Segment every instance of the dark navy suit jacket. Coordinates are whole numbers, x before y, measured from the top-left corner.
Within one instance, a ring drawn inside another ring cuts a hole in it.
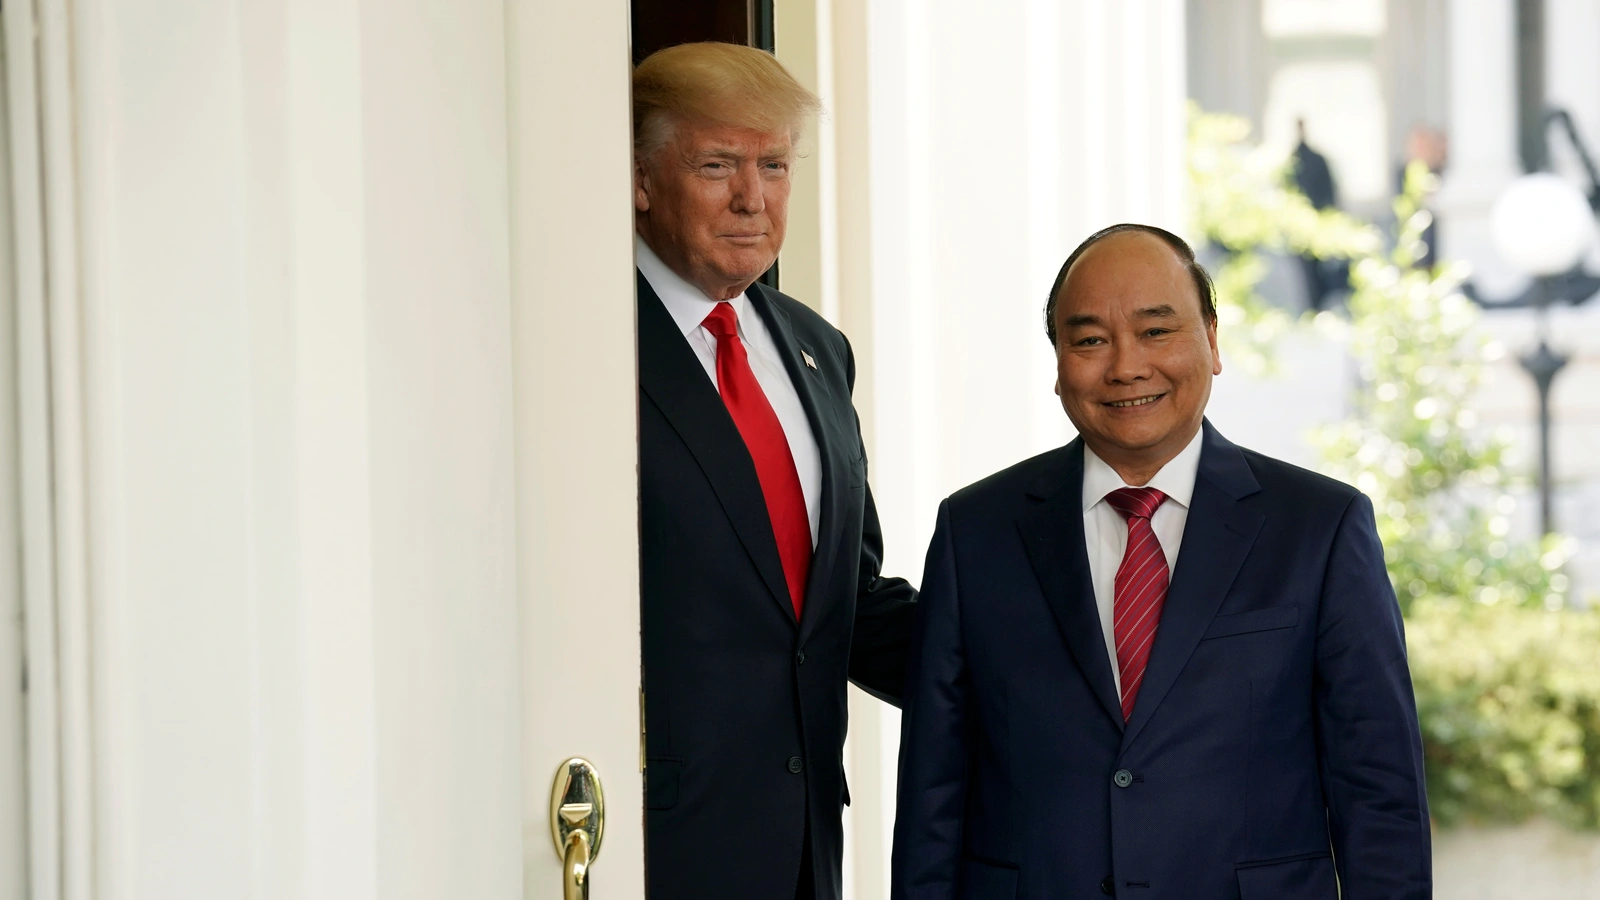
[[[1385,568],[1369,499],[1349,486],[1235,446],[1206,423],[1198,474],[1177,564],[1132,718],[1123,724],[1091,583],[1083,529],[1081,440],[1011,467],[950,497],[942,504],[926,567],[907,685],[893,863],[894,900],[1127,897],[1136,900],[1338,900],[1335,870],[1348,900],[1431,898],[1430,842],[1419,733],[1399,611]]]

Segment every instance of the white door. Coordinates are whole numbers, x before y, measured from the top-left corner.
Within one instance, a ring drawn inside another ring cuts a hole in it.
[[[541,0],[151,0],[136,11],[100,0],[5,3],[15,217],[22,523],[29,674],[27,803],[30,900],[241,897],[341,900],[565,896],[550,824],[552,780],[564,759],[584,757],[601,776],[607,815],[587,885],[594,900],[643,896],[628,4]],[[18,895],[14,753],[15,601],[0,584],[0,898]]]
[[[552,781],[563,761],[576,756],[590,761],[601,778],[606,808],[602,844],[592,872],[592,899],[611,900],[644,896],[637,537],[638,520],[634,290],[632,247],[628,4],[542,2],[508,4],[512,267],[517,452],[518,564],[522,626],[525,898],[560,898],[564,874],[550,831]]]

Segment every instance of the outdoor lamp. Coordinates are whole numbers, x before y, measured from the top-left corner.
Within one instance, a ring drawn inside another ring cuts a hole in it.
[[[1497,200],[1492,213],[1492,229],[1494,244],[1501,257],[1521,271],[1536,277],[1547,277],[1567,273],[1575,267],[1594,240],[1595,222],[1586,197],[1568,180],[1549,172],[1537,172],[1522,176],[1511,183]]]

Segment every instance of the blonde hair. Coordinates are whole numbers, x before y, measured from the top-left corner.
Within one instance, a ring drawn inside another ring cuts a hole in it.
[[[797,142],[807,120],[821,111],[821,101],[801,84],[768,52],[746,46],[719,42],[697,42],[668,47],[651,54],[634,69],[632,80],[633,119],[635,152],[640,159],[648,159],[670,141],[675,121],[702,121],[771,133],[787,127]]]

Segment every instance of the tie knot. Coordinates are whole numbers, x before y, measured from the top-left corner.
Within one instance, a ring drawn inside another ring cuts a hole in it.
[[[727,302],[719,302],[701,325],[721,340],[737,335],[737,317],[733,306]]]
[[[1167,498],[1165,494],[1157,489],[1144,487],[1118,489],[1105,496],[1106,502],[1126,519],[1135,518],[1149,519]]]

